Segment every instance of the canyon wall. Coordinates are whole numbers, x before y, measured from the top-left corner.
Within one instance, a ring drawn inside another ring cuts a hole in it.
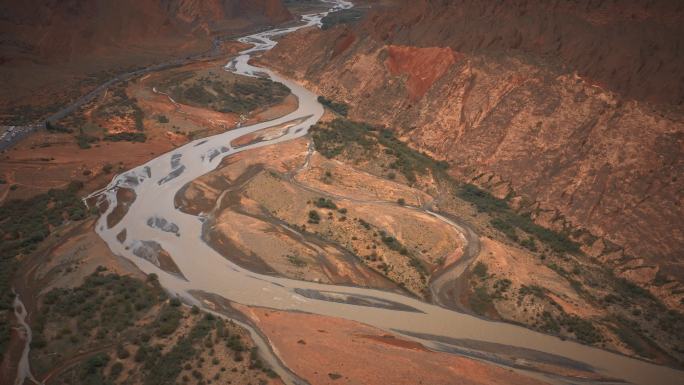
[[[684,247],[684,179],[684,116],[678,109],[683,91],[675,67],[682,68],[680,50],[683,34],[675,35],[671,31],[681,29],[681,6],[673,6],[673,14],[666,12],[669,2],[541,1],[538,10],[525,1],[427,1],[403,2],[369,13],[361,24],[353,27],[340,25],[325,31],[309,29],[288,36],[262,60],[287,75],[301,80],[325,96],[350,105],[350,118],[387,125],[413,146],[449,163],[453,174],[460,179],[474,182],[501,197],[514,196],[513,203],[531,212],[538,222],[557,229],[572,230],[587,252],[615,265],[618,274],[642,283],[653,282],[659,269],[682,280],[684,276],[681,251]],[[654,55],[642,54],[643,65],[626,57],[653,46]],[[653,63],[669,56],[673,63],[661,66]],[[625,45],[625,36],[641,37]]]
[[[616,92],[627,98],[682,106],[684,100],[684,43],[684,2],[673,0],[513,0],[507,1],[483,0],[420,0],[397,2],[399,6],[383,8],[383,13],[373,15],[373,22],[366,25],[379,40],[415,46],[448,46],[459,52],[516,53],[532,55],[548,64],[575,71],[593,83]]]

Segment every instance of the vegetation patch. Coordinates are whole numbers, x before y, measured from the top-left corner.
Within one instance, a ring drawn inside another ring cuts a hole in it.
[[[301,257],[294,255],[287,255],[286,257],[288,261],[289,262],[294,266],[299,268],[306,267],[307,265],[306,261],[301,258]]]
[[[417,181],[416,175],[432,173],[443,175],[449,164],[442,161],[437,161],[425,154],[416,151],[395,137],[392,131],[364,123],[355,122],[345,119],[339,118],[327,123],[318,123],[311,128],[312,136],[317,150],[324,156],[328,158],[334,158],[353,148],[359,149],[369,157],[373,156],[382,151],[394,159],[388,167],[400,171],[412,185]]]
[[[177,102],[194,106],[208,108],[218,112],[229,113],[246,114],[258,108],[273,105],[279,103],[290,94],[289,88],[280,83],[274,82],[270,79],[258,78],[241,79],[237,82],[233,79],[227,79],[213,72],[201,74],[197,74],[190,72],[181,72],[168,77],[157,85],[159,89],[168,94]]]
[[[104,140],[107,141],[112,141],[116,142],[120,141],[141,142],[145,142],[147,138],[145,134],[141,132],[119,132],[121,133],[111,134],[105,135]]]
[[[480,315],[484,315],[493,305],[492,297],[485,286],[476,286],[472,294],[469,299],[469,304],[471,308],[476,314]]]
[[[317,99],[319,103],[328,108],[337,114],[342,115],[340,116],[346,117],[348,113],[348,105],[344,103],[340,103],[326,98],[320,95]]]
[[[68,221],[81,220],[87,217],[88,212],[76,193],[83,187],[82,182],[74,181],[65,189],[53,189],[44,194],[37,195],[29,199],[23,200],[16,199],[8,201],[0,207],[0,263],[0,358],[4,352],[10,335],[9,322],[9,316],[14,298],[11,288],[12,276],[17,266],[17,257],[29,254],[35,250],[40,242],[46,238],[54,228]]]
[[[545,244],[555,252],[565,252],[576,253],[580,251],[580,245],[569,239],[567,235],[546,228],[535,223],[529,215],[517,213],[510,208],[506,200],[496,198],[488,192],[481,189],[471,184],[465,184],[460,187],[456,194],[460,198],[473,204],[479,212],[485,212],[491,215],[493,218],[490,222],[492,226],[514,241],[518,242],[523,246],[534,251],[536,247],[534,239],[528,238],[521,240],[516,233],[516,228],[534,237]]]
[[[347,24],[354,23],[358,21],[363,17],[364,13],[362,10],[351,8],[352,9],[347,9],[329,13],[328,15],[321,19],[321,27],[324,31],[336,25],[343,24]]]
[[[123,383],[138,383],[146,385],[174,384],[188,381],[191,375],[199,383],[209,383],[210,378],[215,381],[226,371],[225,366],[219,371],[216,366],[229,364],[217,358],[218,345],[223,345],[222,350],[233,355],[234,369],[227,374],[229,384],[233,372],[265,383],[264,377],[278,377],[275,373],[260,360],[257,349],[242,337],[243,331],[233,323],[208,314],[202,315],[197,307],[187,310],[176,297],[169,300],[153,273],[145,281],[115,274],[107,274],[105,268],[98,268],[81,286],[69,289],[54,289],[45,295],[40,314],[34,325],[34,370],[49,370],[65,358],[86,354],[78,365],[53,379],[57,383],[111,384],[121,376],[127,376]],[[243,364],[239,372],[237,365],[244,360],[244,352],[250,352],[249,365]],[[179,327],[184,321],[189,329]],[[60,357],[55,357],[54,351],[60,352]],[[208,371],[217,373],[210,377]]]

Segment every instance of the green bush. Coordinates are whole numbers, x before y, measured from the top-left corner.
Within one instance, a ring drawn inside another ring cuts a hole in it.
[[[514,241],[518,241],[519,239],[517,235],[514,227],[507,222],[499,218],[492,218],[489,223],[496,229],[500,231],[510,239]]]
[[[346,117],[348,113],[348,105],[341,103],[335,102],[322,96],[318,96],[318,102],[323,105],[327,107],[334,112],[342,116]]]
[[[476,314],[483,315],[486,313],[487,309],[493,306],[492,299],[485,286],[475,287],[473,294],[469,297],[469,303],[471,308]]]
[[[156,325],[157,327],[157,335],[162,336],[167,336],[173,333],[178,327],[182,316],[182,312],[177,308],[173,306],[165,306],[161,311],[157,319]]]
[[[46,193],[37,195],[25,200],[13,199],[5,202],[0,208],[0,264],[0,311],[4,311],[0,317],[0,358],[3,353],[9,340],[10,330],[8,315],[11,308],[14,297],[10,287],[13,275],[17,267],[17,256],[26,255],[34,251],[39,243],[49,235],[54,228],[61,225],[67,220],[79,220],[85,218],[86,214],[85,209],[77,193],[82,187],[83,183],[74,181],[67,188],[59,190],[53,189]]]
[[[48,120],[45,122],[45,126],[48,131],[66,133],[73,133],[73,129],[62,126],[56,123],[52,122]]]
[[[325,208],[333,210],[337,209],[337,207],[333,201],[332,203],[332,200],[321,197],[314,202],[317,208]]]
[[[481,279],[483,279],[487,277],[488,272],[488,268],[486,264],[480,261],[478,261],[475,265],[473,269],[473,274],[474,274]]]
[[[91,144],[96,142],[100,140],[97,137],[89,135],[86,134],[82,132],[75,136],[78,146],[82,149],[87,149],[91,148]]]
[[[308,223],[313,224],[317,224],[319,223],[321,218],[317,211],[313,210],[310,210],[308,216],[309,216]]]
[[[105,135],[104,140],[107,141],[112,141],[116,142],[120,141],[139,142],[145,142],[147,138],[145,134],[141,132],[119,132],[121,133],[111,134]]]
[[[536,224],[529,215],[516,213],[510,208],[505,200],[496,198],[489,193],[471,184],[465,184],[460,187],[456,194],[460,198],[469,202],[474,205],[479,212],[486,212],[494,217],[490,222],[492,226],[499,230],[513,240],[517,241],[518,237],[515,232],[515,227],[535,237],[556,252],[570,252],[575,253],[580,251],[579,244],[571,240],[566,235],[548,229]],[[534,240],[527,239],[522,245],[531,249],[537,249]]]
[[[336,25],[340,24],[344,24],[353,23],[361,19],[363,15],[363,11],[356,9],[352,8],[352,9],[339,10],[339,11],[330,13],[321,19],[321,29],[326,30]]]
[[[287,255],[286,257],[287,259],[293,266],[298,267],[303,267],[307,266],[307,263],[303,259],[298,256],[294,255]]]

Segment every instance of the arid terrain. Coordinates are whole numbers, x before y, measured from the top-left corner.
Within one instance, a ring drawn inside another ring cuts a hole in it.
[[[669,0],[611,2],[379,0],[148,1],[32,1],[2,5],[0,120],[0,300],[0,384],[429,384],[678,383],[684,368],[684,173],[684,55],[684,6]],[[5,135],[29,127],[23,140]]]

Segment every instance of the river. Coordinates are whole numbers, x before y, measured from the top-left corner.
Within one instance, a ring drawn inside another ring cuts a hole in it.
[[[498,363],[507,363],[495,357],[497,347],[514,347],[525,357],[547,356],[558,362],[564,360],[578,366],[588,366],[606,377],[623,379],[634,384],[682,384],[683,372],[539,333],[511,324],[489,321],[436,306],[399,294],[364,288],[336,286],[256,274],[232,263],[202,241],[202,228],[206,218],[183,213],[175,207],[174,197],[185,185],[216,168],[224,157],[240,152],[305,136],[309,128],[322,116],[324,109],[317,101],[317,96],[300,85],[264,68],[253,67],[248,62],[253,55],[272,48],[276,43],[272,38],[305,27],[319,25],[324,13],[303,16],[303,25],[275,29],[244,37],[239,40],[254,45],[229,62],[225,69],[241,75],[267,77],[288,87],[300,102],[296,111],[272,121],[242,127],[214,136],[196,140],[115,177],[105,189],[95,194],[108,202],[108,209],[99,219],[96,230],[114,253],[129,259],[146,273],[156,273],[162,286],[192,303],[206,307],[193,293],[202,292],[212,294],[240,304],[286,310],[293,310],[357,321],[399,334],[418,341],[433,349],[452,350]],[[150,241],[157,242],[172,257],[186,279],[166,272],[147,260],[137,257],[134,251]],[[233,149],[230,141],[245,134],[300,119],[284,136]],[[125,187],[134,190],[137,196],[124,217],[110,229],[105,218],[117,205],[116,189]],[[174,225],[175,233],[148,225],[149,218],[161,218]],[[352,7],[351,2],[332,0],[334,10]],[[116,236],[125,229],[128,237],[121,243]],[[284,380],[289,383],[297,382],[296,377],[284,375]]]

